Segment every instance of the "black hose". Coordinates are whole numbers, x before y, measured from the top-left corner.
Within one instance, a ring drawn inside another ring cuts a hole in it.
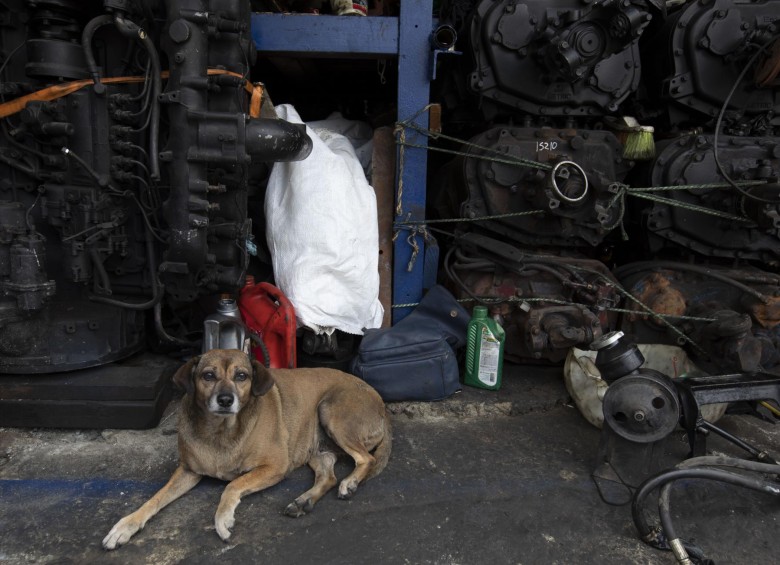
[[[158,337],[162,340],[179,346],[199,348],[200,346],[200,342],[184,340],[170,335],[164,328],[162,321],[162,306],[161,302],[154,305],[154,315],[155,329]]]
[[[264,342],[261,337],[256,333],[250,330],[249,336],[254,345],[258,347],[262,350],[264,358],[263,364],[265,368],[270,368],[270,354]]]
[[[770,474],[776,474],[780,473],[780,465],[773,463],[767,463],[726,456],[718,456],[711,455],[707,456],[701,456],[685,460],[677,464],[674,468],[683,469],[703,466],[724,467],[728,467],[745,470]]]
[[[692,459],[684,462],[673,469],[662,472],[649,478],[640,485],[632,499],[632,516],[641,540],[655,548],[667,550],[672,549],[679,562],[685,563],[688,558],[687,554],[690,550],[696,553],[697,559],[701,562],[700,550],[678,539],[672,524],[670,514],[669,493],[672,481],[695,478],[720,481],[780,496],[780,488],[768,481],[720,469],[704,468],[697,468],[703,465],[732,467],[752,471],[771,473],[780,473],[780,466],[753,462],[725,457],[710,456]],[[645,500],[650,493],[658,487],[663,487],[659,499],[659,515],[662,527],[661,531],[651,528],[646,519],[643,510]]]
[[[159,287],[156,274],[156,264],[151,233],[147,233],[146,243],[147,259],[151,279],[152,295],[151,299],[142,303],[135,303],[129,302],[97,296],[91,296],[88,298],[92,301],[132,310],[146,310],[155,306],[161,301],[163,293]],[[150,231],[147,225],[147,231]]]
[[[3,153],[0,153],[0,160],[5,164],[10,167],[18,170],[32,177],[38,179],[42,179],[41,174],[37,170],[30,166],[22,164],[18,159],[12,159],[8,157]]]
[[[90,20],[83,29],[81,40],[82,46],[87,67],[94,82],[94,91],[102,94],[105,90],[105,86],[101,83],[100,74],[92,49],[92,43],[93,37],[97,29],[103,26],[111,24],[113,20],[112,16],[105,14],[96,17]]]
[[[662,530],[678,561],[684,563],[689,553],[694,554],[700,562],[704,558],[701,549],[678,537],[671,518],[670,494],[673,481],[669,481],[661,487],[658,504],[659,514]],[[707,478],[777,495],[779,491],[767,481],[739,474],[717,469],[708,469],[690,469],[694,471],[708,471],[721,474],[720,478],[703,476],[698,478]],[[780,472],[780,467],[763,464],[768,467],[775,467],[774,472]]]
[[[151,66],[151,76],[152,84],[149,141],[150,175],[152,180],[157,182],[160,178],[159,159],[159,116],[160,112],[159,97],[161,93],[161,71],[159,58],[154,44],[145,31],[132,21],[124,19],[118,12],[113,19],[115,25],[122,35],[139,40],[147,52]]]
[[[760,450],[741,439],[726,431],[712,423],[702,419],[698,426],[716,434],[746,451],[753,457],[760,460],[764,463],[773,465],[777,463],[765,452]]]
[[[488,306],[506,302],[506,299],[490,300],[486,300],[475,295],[461,279],[457,275],[450,265],[450,259],[457,247],[455,244],[454,246],[450,248],[444,258],[443,265],[446,275],[452,280],[478,304]]]
[[[564,287],[571,283],[570,279],[566,275],[549,264],[539,263],[526,263],[523,270],[518,270],[511,268],[509,269],[517,273],[517,274],[524,275],[523,271],[527,268],[527,269],[545,272],[555,277],[560,281]]]

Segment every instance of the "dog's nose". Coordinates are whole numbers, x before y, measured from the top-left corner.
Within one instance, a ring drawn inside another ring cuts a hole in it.
[[[219,406],[225,408],[229,407],[233,404],[234,398],[232,394],[219,394],[217,397],[217,402]]]

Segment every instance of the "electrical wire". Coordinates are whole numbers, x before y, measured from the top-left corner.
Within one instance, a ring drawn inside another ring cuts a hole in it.
[[[733,95],[749,69],[752,67],[760,55],[769,47],[773,45],[775,39],[780,38],[780,34],[775,34],[756,51],[744,66],[731,88],[721,108],[716,122],[713,140],[713,155],[718,171],[729,184],[743,196],[760,202],[772,204],[780,204],[780,198],[776,199],[769,199],[753,195],[747,190],[742,188],[736,183],[731,178],[726,172],[719,158],[718,151],[718,140],[721,124],[727,108]]]
[[[0,75],[4,71],[7,64],[14,56],[26,43],[26,41],[24,41],[17,46],[16,46],[6,58],[2,65],[0,65]]]
[[[95,170],[73,151],[66,147],[61,148],[62,153],[72,159],[84,169],[90,176],[98,187],[103,190],[107,190],[111,195],[119,197],[129,198],[133,200],[141,213],[142,218],[152,237],[161,243],[166,244],[166,240],[159,236],[151,223],[148,212],[135,194],[130,190],[123,191],[112,185],[108,180],[101,177]]]
[[[31,214],[33,210],[38,203],[41,196],[41,192],[38,192],[31,206],[27,209],[25,217],[27,226],[31,234],[35,234],[36,232],[35,226],[32,220]]]

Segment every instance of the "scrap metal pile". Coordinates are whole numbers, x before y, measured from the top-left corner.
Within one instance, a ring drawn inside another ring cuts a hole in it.
[[[461,297],[484,302],[504,321],[508,335],[507,356],[519,360],[560,360],[571,346],[585,347],[607,332],[622,329],[640,342],[682,345],[705,370],[720,372],[778,368],[780,327],[780,231],[780,2],[736,0],[661,1],[455,0],[445,3],[441,16],[458,32],[460,56],[450,58],[443,107],[464,143],[457,157],[438,172],[432,207],[440,217],[464,220],[444,268]]]

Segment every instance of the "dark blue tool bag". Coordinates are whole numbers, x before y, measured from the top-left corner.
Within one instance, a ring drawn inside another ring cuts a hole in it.
[[[352,363],[351,372],[375,388],[385,401],[416,400],[441,400],[460,390],[459,372],[456,350],[465,344],[469,314],[444,287],[437,285],[430,289],[412,313],[391,328],[367,330],[358,349],[358,353]]]

